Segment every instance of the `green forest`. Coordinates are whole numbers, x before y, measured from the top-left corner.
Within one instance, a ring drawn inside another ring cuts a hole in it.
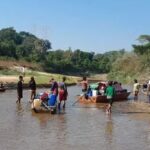
[[[15,61],[21,60],[33,63],[39,64],[43,70],[47,72],[64,74],[75,75],[85,75],[96,74],[107,73],[110,79],[115,79],[123,81],[129,81],[133,78],[140,76],[142,72],[147,73],[149,72],[150,54],[150,35],[142,35],[138,37],[139,45],[132,45],[134,50],[128,52],[123,49],[111,51],[104,53],[86,52],[89,50],[79,50],[81,49],[72,50],[70,47],[66,50],[60,49],[56,50],[52,50],[52,45],[50,41],[45,39],[41,39],[32,34],[28,32],[22,31],[23,32],[18,32],[12,27],[8,28],[0,29],[0,59],[5,60],[17,60]]]

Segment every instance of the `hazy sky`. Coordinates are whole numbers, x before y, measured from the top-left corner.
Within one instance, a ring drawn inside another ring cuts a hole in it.
[[[1,0],[0,9],[0,28],[13,27],[18,31],[27,31],[37,35],[38,37],[50,40],[53,49],[59,49],[57,48],[66,49],[70,46],[73,50],[78,48],[82,50],[89,51],[103,52],[112,50],[116,50],[124,48],[127,50],[131,50],[132,49],[131,45],[137,42],[136,40],[140,34],[150,34],[150,21],[149,17],[150,13],[150,0]]]

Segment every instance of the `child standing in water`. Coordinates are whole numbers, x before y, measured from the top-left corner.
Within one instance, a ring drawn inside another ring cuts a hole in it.
[[[113,99],[115,95],[115,89],[112,84],[112,81],[109,81],[108,86],[106,89],[106,96],[109,103],[108,104],[106,108],[106,113],[109,114],[111,113],[111,109],[113,101]]]
[[[17,84],[17,89],[18,101],[17,99],[16,103],[20,102],[19,103],[21,102],[21,98],[23,98],[23,76],[19,76],[19,80]]]

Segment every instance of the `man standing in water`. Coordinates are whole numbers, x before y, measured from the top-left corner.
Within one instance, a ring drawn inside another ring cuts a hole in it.
[[[83,77],[83,80],[81,82],[82,88],[82,92],[85,94],[87,92],[88,86],[88,81],[86,77]]]
[[[150,79],[147,86],[147,91],[148,101],[150,104]]]
[[[19,80],[17,84],[17,88],[18,100],[15,102],[18,103],[19,102],[20,104],[21,100],[22,96],[23,98],[23,76],[19,76]]]
[[[137,80],[138,79],[134,79],[133,92],[134,96],[134,100],[137,101],[138,100],[138,96],[140,87],[140,85]]]
[[[36,95],[36,83],[34,77],[31,77],[31,79],[29,83],[29,86],[31,90],[31,94],[30,99],[32,103]]]

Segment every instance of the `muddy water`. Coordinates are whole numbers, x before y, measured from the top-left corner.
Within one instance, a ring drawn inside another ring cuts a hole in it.
[[[60,114],[53,115],[47,114],[49,113],[36,114],[30,110],[30,106],[28,102],[29,96],[29,91],[27,90],[24,91],[24,95],[23,102],[19,105],[15,103],[16,99],[16,91],[14,90],[7,91],[4,93],[0,93],[0,150],[67,150],[111,150],[150,150],[150,114],[142,113],[127,113],[133,111],[137,111],[131,106],[132,101],[119,103],[114,103],[113,107],[113,111],[111,116],[107,116],[102,108],[102,105],[85,105],[77,103],[73,106],[72,106],[80,89],[77,86],[69,88],[69,97],[66,110]],[[43,91],[45,89],[39,89],[39,91]]]

